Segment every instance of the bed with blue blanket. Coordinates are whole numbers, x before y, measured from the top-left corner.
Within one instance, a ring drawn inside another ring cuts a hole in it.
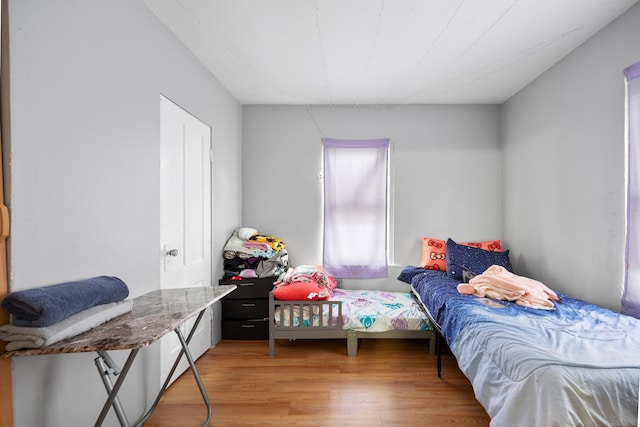
[[[406,266],[398,279],[410,284],[414,293],[428,312],[456,359],[459,367],[471,382],[477,399],[489,414],[492,426],[636,426],[638,421],[638,399],[640,368],[640,321],[636,319],[560,294],[554,309],[546,310],[524,307],[515,303],[459,293],[457,287],[461,280],[453,277],[445,271],[434,271],[419,267]]]

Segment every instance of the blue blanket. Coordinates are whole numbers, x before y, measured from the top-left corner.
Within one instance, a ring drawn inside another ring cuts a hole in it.
[[[133,306],[133,300],[128,299],[123,301],[100,305],[89,308],[47,327],[25,327],[13,325],[0,325],[0,340],[6,341],[5,351],[11,351],[26,348],[38,348],[45,347],[74,336],[78,335],[121,315],[130,312]]]
[[[476,397],[491,417],[491,426],[560,426],[571,425],[594,426],[635,426],[637,421],[640,368],[640,320],[558,293],[560,298],[554,310],[541,310],[519,306],[514,303],[460,294],[455,286],[460,282],[444,272],[426,270],[418,267],[406,266],[398,279],[411,284],[413,290],[438,324],[461,370],[471,381]]]
[[[128,297],[129,291],[127,286],[121,279],[111,276],[101,276],[79,281],[67,282],[49,286],[29,289],[11,293],[2,301],[1,306],[12,315],[11,324],[16,326],[43,327],[49,326],[81,311],[99,305],[121,301]]]

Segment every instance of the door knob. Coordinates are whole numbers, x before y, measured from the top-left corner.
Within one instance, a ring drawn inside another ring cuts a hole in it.
[[[167,257],[168,256],[172,256],[174,257],[178,256],[178,249],[172,249],[166,252]]]

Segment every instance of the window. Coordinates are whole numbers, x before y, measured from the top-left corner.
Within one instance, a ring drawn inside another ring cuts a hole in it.
[[[640,318],[640,62],[624,70],[626,80],[627,94],[626,122],[627,136],[627,206],[626,229],[626,270],[624,291],[622,301],[622,312]]]
[[[342,140],[323,138],[324,193],[323,264],[326,272],[338,278],[374,278],[387,277],[387,253],[388,171],[389,139],[361,140]]]

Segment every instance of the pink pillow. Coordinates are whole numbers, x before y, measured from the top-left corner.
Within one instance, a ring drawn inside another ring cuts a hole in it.
[[[318,285],[316,282],[292,282],[290,283],[282,282],[275,286],[272,292],[274,297],[279,300],[328,300],[332,294],[326,287]]]
[[[446,271],[446,241],[427,237],[422,238],[422,257],[420,267],[432,270]],[[501,252],[502,250],[500,240],[488,240],[490,241],[472,242],[464,242],[458,243],[459,245],[470,246],[494,252]]]

